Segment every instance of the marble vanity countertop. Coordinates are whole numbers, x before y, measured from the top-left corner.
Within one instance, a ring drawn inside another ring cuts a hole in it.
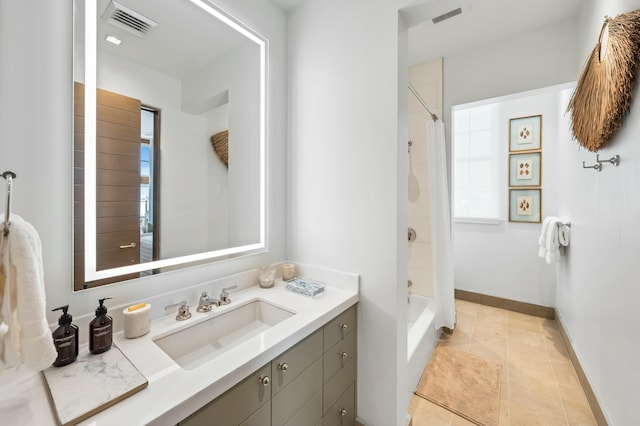
[[[357,277],[354,285],[339,284],[334,287],[329,281],[324,295],[312,299],[285,291],[282,281],[278,280],[273,288],[265,289],[256,286],[247,288],[231,293],[231,304],[215,308],[209,313],[198,313],[195,306],[189,306],[193,317],[184,321],[176,321],[174,313],[151,321],[151,331],[146,335],[136,339],[127,339],[122,332],[114,334],[114,341],[123,353],[148,380],[148,387],[79,424],[96,426],[136,424],[174,425],[220,395],[247,376],[307,336],[359,300]],[[263,332],[240,343],[199,366],[189,370],[183,369],[155,344],[154,340],[207,320],[215,321],[215,317],[254,300],[262,300],[293,313],[290,317]],[[38,388],[45,385],[34,376],[40,383],[27,385],[37,400],[31,399],[32,406],[40,406],[42,412],[46,412],[45,406],[53,407]],[[50,423],[39,417],[37,425],[56,424],[52,414]],[[78,399],[88,389],[78,389]]]

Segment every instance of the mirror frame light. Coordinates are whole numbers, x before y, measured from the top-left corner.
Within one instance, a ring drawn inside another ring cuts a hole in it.
[[[84,159],[85,163],[84,172],[85,186],[84,191],[85,201],[84,205],[85,223],[84,231],[85,247],[85,282],[155,269],[261,250],[266,247],[266,150],[267,58],[267,41],[220,10],[203,0],[188,0],[260,46],[260,114],[260,164],[259,168],[260,188],[260,229],[259,242],[247,245],[189,255],[97,271],[96,234],[96,122],[97,49],[97,1],[85,1],[85,119],[84,128],[86,140],[94,142],[85,144]]]

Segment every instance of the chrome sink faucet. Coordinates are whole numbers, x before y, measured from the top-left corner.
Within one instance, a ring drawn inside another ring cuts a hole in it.
[[[197,312],[210,312],[213,306],[221,306],[221,301],[217,299],[213,299],[209,298],[207,292],[202,292],[197,309]]]
[[[220,307],[218,306],[230,304],[231,300],[229,296],[228,290],[236,289],[238,285],[234,285],[229,287],[222,289],[220,294],[219,299],[215,299],[209,298],[207,292],[202,292],[197,309],[197,311],[202,313],[211,311],[213,306]]]

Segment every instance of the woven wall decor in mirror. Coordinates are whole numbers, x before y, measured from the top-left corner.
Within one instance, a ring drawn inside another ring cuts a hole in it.
[[[586,63],[567,109],[572,114],[572,131],[574,139],[589,151],[596,152],[604,146],[620,127],[624,116],[629,108],[635,84],[637,68],[640,61],[640,9],[619,15],[614,18],[606,17],[596,45]]]
[[[228,169],[228,130],[226,130],[212,135],[210,139],[215,152]]]

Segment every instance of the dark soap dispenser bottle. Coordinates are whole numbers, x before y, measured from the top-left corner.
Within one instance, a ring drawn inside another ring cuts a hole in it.
[[[109,297],[105,298],[99,299],[99,305],[95,312],[96,317],[90,322],[89,329],[89,349],[92,354],[97,354],[105,352],[111,348],[112,344],[112,337],[113,333],[112,326],[112,318],[107,313],[107,309],[104,305],[104,301],[112,298]]]
[[[54,342],[54,345],[57,351],[57,357],[53,364],[54,366],[59,367],[69,364],[75,361],[78,355],[78,327],[72,323],[72,316],[68,312],[68,304],[54,309],[52,311],[62,310],[63,312],[58,322],[59,326],[52,334]]]

